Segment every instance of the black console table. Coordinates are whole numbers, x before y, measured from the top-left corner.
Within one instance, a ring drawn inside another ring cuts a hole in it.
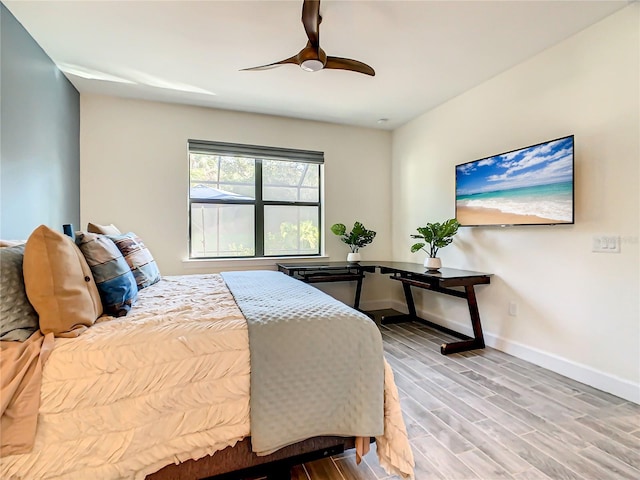
[[[363,280],[365,272],[374,273],[376,266],[356,263],[338,262],[328,262],[324,263],[293,263],[289,264],[283,263],[277,263],[278,271],[279,271],[307,283],[353,281],[357,281],[354,303],[354,308],[359,310],[359,306]]]
[[[442,268],[437,271],[428,271],[422,266],[417,264],[396,262],[378,263],[381,274],[391,274],[391,279],[396,280],[402,283],[409,314],[393,317],[394,321],[403,320],[418,320],[445,331],[464,340],[441,345],[441,353],[445,355],[470,350],[484,348],[485,345],[474,287],[481,284],[489,284],[491,275],[484,273],[447,268]],[[416,311],[411,286],[466,299],[468,305],[474,336],[473,338],[455,332],[418,317]],[[461,291],[452,287],[462,287]]]

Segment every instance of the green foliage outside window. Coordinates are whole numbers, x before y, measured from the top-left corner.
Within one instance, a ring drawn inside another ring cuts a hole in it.
[[[272,255],[282,252],[299,251],[316,251],[319,243],[319,228],[310,220],[300,222],[300,229],[294,223],[285,222],[280,224],[280,230],[277,235],[272,232],[267,232],[266,237],[266,246],[267,254]]]

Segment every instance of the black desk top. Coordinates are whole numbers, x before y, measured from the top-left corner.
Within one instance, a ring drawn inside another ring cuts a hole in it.
[[[472,277],[488,277],[492,274],[444,267],[436,271],[429,271],[422,265],[414,263],[404,262],[373,262],[378,267],[383,274],[390,273],[408,273],[428,277],[442,279],[467,278]]]
[[[352,268],[370,272],[380,269],[381,274],[411,274],[442,280],[467,278],[484,277],[490,277],[490,274],[472,271],[449,268],[442,268],[437,271],[428,271],[422,264],[406,262],[363,261],[358,263],[340,262],[322,262],[300,263],[278,263],[277,266],[283,269],[301,272],[315,270],[338,270]]]
[[[365,262],[358,262],[354,263],[346,262],[322,262],[300,263],[287,263],[281,262],[276,264],[279,268],[297,272],[307,271],[328,270],[342,270],[351,268],[373,272],[376,266],[376,262],[369,262],[371,265],[364,265]]]

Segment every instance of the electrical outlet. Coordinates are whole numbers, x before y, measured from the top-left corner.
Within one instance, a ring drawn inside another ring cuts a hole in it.
[[[511,301],[509,304],[509,315],[512,316],[517,316],[518,308],[518,306],[516,302],[515,301]]]
[[[592,238],[592,252],[601,253],[620,253],[620,245],[621,243],[619,235],[597,235]]]

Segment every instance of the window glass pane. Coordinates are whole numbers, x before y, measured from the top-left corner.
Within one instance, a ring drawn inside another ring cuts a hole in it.
[[[315,164],[274,160],[263,160],[263,199],[267,201],[292,201],[315,202],[319,201],[319,165]]]
[[[250,200],[255,199],[255,160],[251,158],[236,157],[197,153],[190,153],[190,195],[192,199],[242,200]]]
[[[209,204],[191,203],[191,258],[209,257],[255,256],[254,229],[254,205]]]
[[[313,206],[268,206],[264,206],[264,242],[265,256],[308,254],[319,254],[319,228],[318,223],[319,207]]]
[[[309,165],[302,183],[301,196],[300,201],[311,202],[319,202],[320,183],[319,179],[320,165]]]

